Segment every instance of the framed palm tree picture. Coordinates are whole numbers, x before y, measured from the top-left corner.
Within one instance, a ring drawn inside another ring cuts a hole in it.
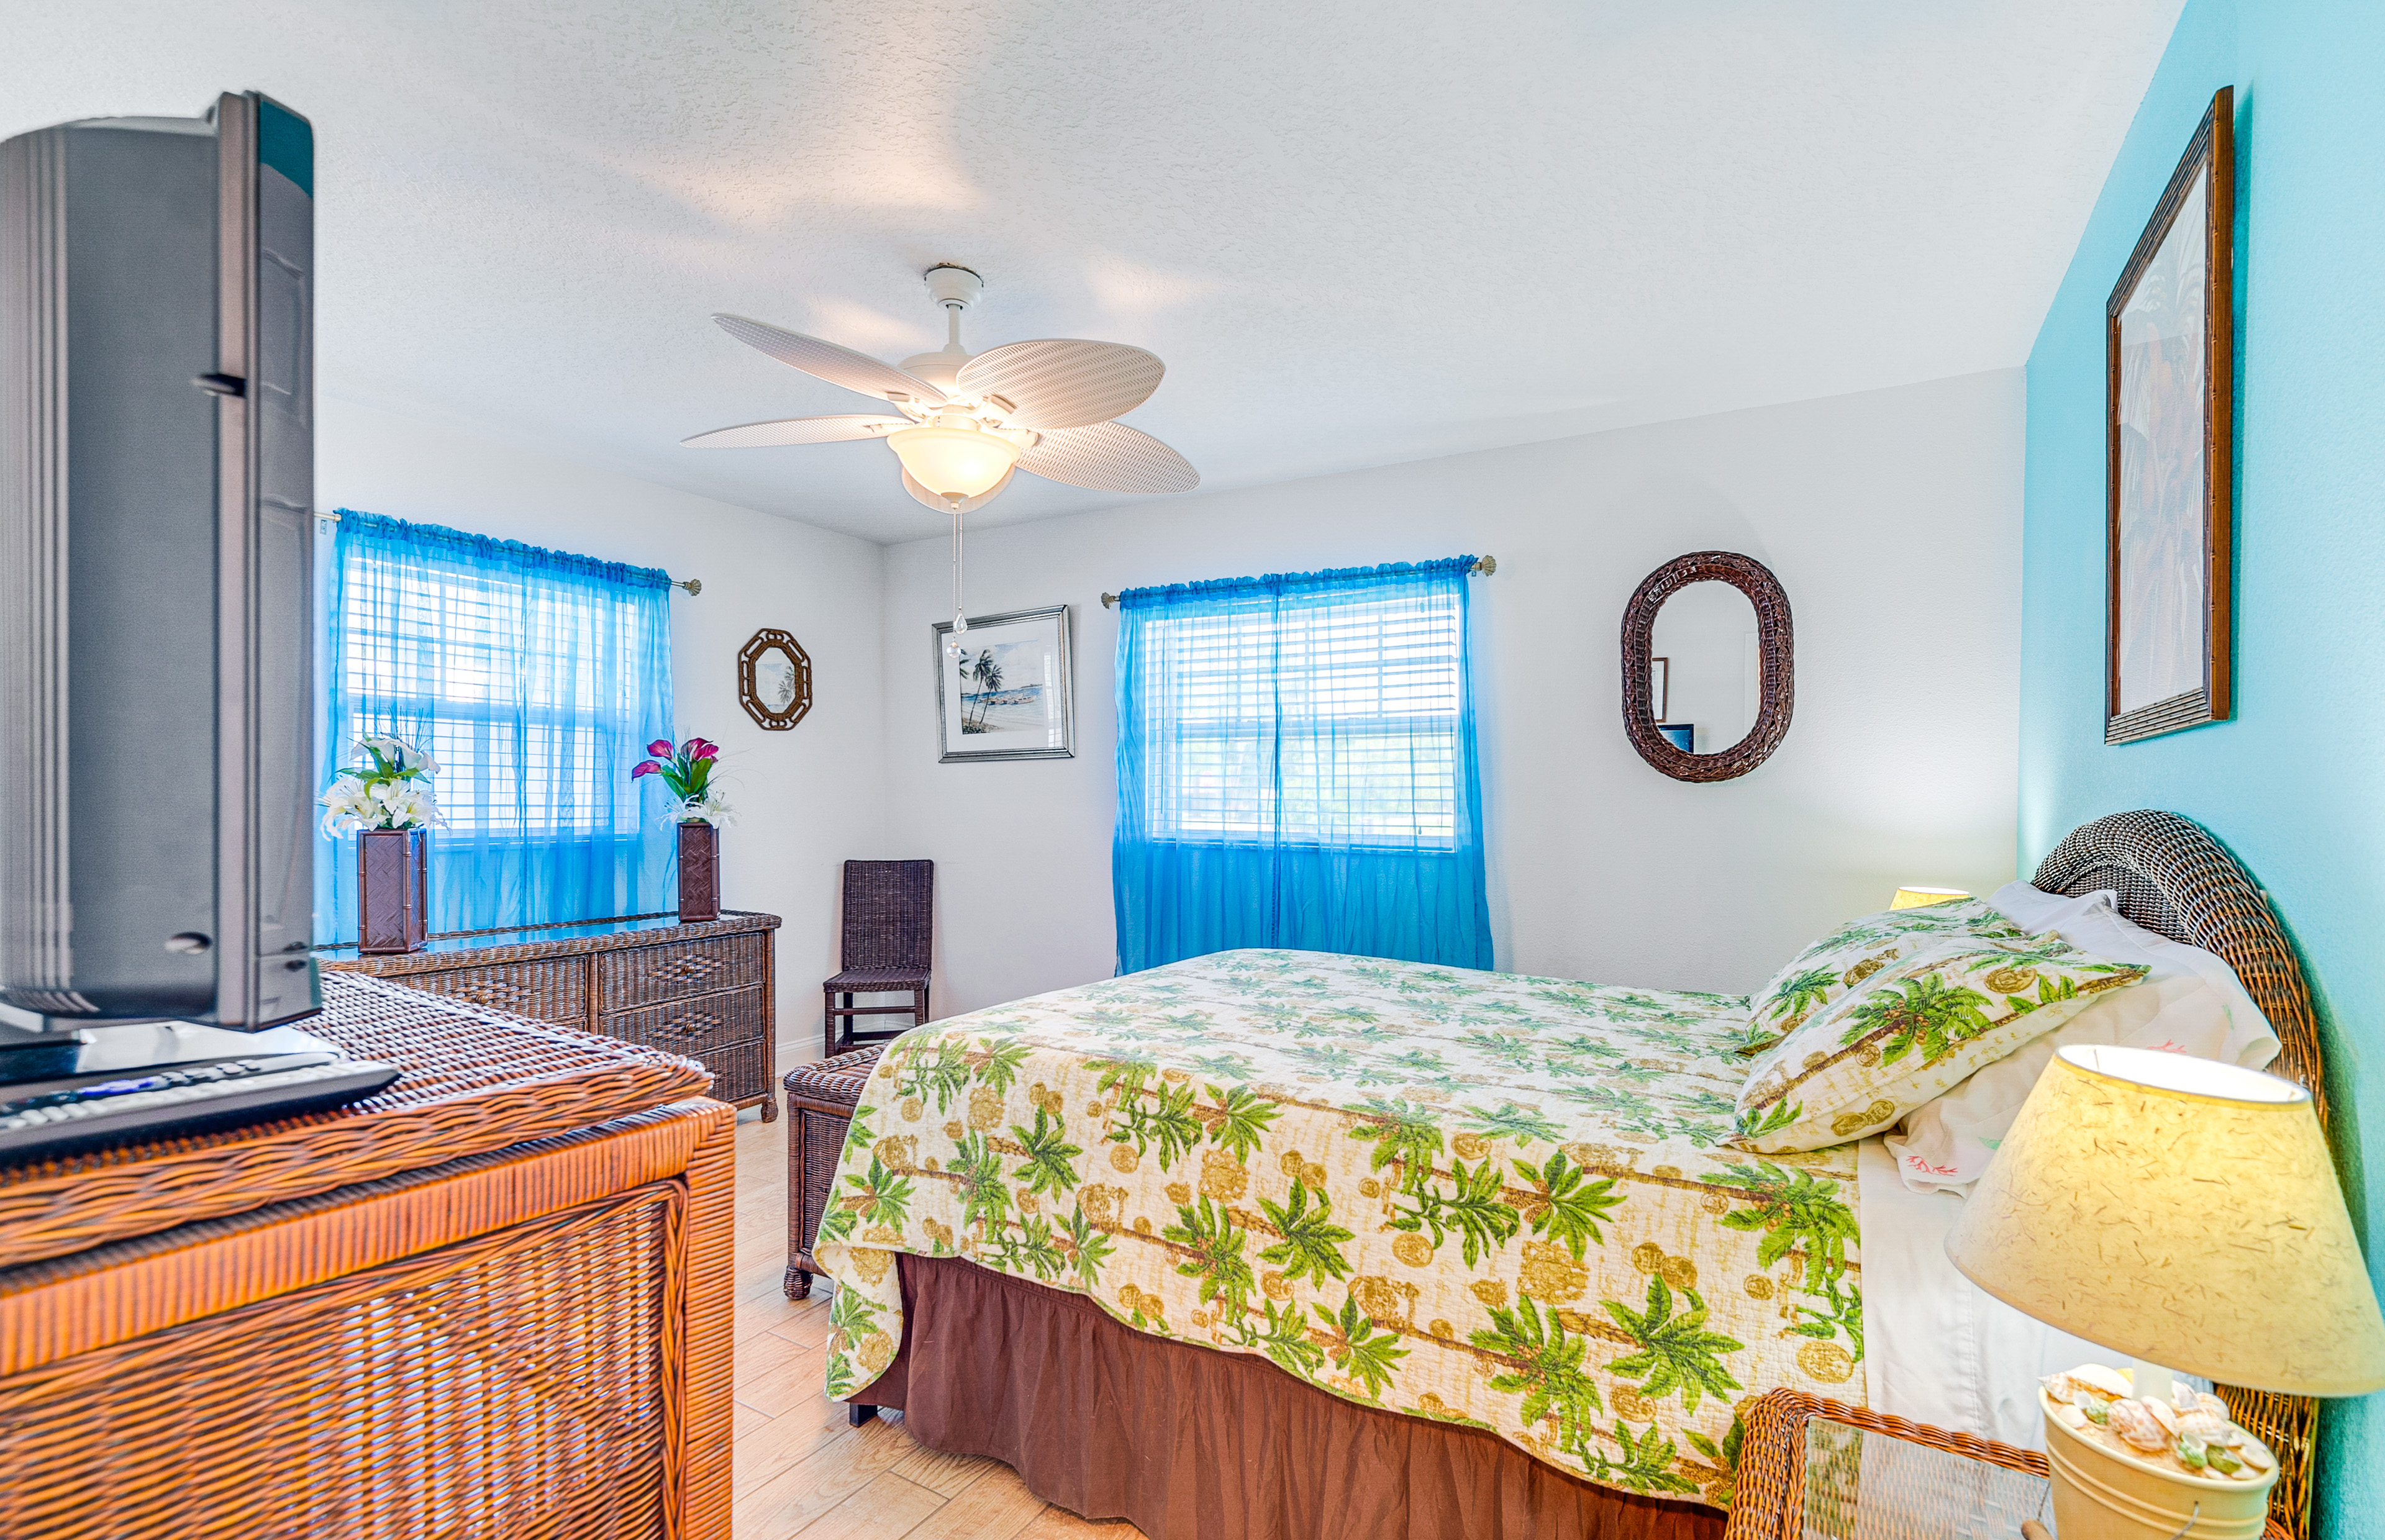
[[[933,626],[938,687],[941,763],[1074,757],[1068,605],[968,618],[961,629],[947,620]]]
[[[2231,88],[2219,90],[2159,201],[2107,303],[2107,552],[2106,743],[2122,743],[2225,719],[2232,714],[2231,545],[2233,144]]]

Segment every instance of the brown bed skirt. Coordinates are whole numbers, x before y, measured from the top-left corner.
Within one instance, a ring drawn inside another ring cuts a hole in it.
[[[1720,1540],[1726,1518],[1715,1509],[1619,1493],[1567,1475],[1483,1431],[1361,1407],[1301,1383],[1262,1358],[1217,1351],[1136,1333],[1080,1297],[1009,1278],[961,1260],[899,1257],[906,1322],[902,1349],[888,1372],[855,1398],[904,1410],[906,1430],[931,1448],[996,1459],[1015,1467],[1033,1493],[1092,1519],[1128,1518],[1154,1540]]]

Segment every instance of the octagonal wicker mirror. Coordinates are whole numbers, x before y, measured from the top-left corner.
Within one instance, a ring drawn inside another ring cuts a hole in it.
[[[1778,579],[1762,563],[1738,553],[1709,551],[1682,555],[1660,566],[1642,583],[1627,605],[1621,627],[1622,712],[1627,736],[1644,761],[1669,777],[1692,782],[1720,781],[1746,775],[1767,760],[1787,733],[1793,702],[1792,630],[1789,601]]]
[[[772,627],[758,630],[738,653],[740,702],[750,716],[766,730],[790,730],[806,714],[812,703],[812,672],[808,655],[791,634]]]

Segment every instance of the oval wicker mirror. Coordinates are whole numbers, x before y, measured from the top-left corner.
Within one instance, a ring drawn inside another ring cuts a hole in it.
[[[1622,714],[1628,738],[1649,765],[1676,779],[1708,783],[1743,776],[1767,759],[1788,730],[1793,701],[1792,631],[1789,599],[1772,572],[1752,557],[1729,552],[1701,552],[1675,558],[1642,581],[1627,606],[1622,622]],[[1700,584],[1729,584],[1738,594],[1683,593]],[[1660,653],[1655,644],[1661,614],[1673,651]]]

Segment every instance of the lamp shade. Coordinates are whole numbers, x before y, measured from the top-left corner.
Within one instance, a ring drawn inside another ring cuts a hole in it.
[[[1966,891],[1944,888],[1904,886],[1898,888],[1890,906],[1891,911],[1928,906],[1962,900],[1971,896]]]
[[[2309,1094],[2271,1074],[2173,1053],[2116,1047],[2068,1046],[2055,1053],[1946,1238],[1948,1258],[1980,1288],[2032,1317],[2120,1353],[2248,1388],[2324,1397],[2355,1396],[2385,1388],[2385,1327]]]
[[[968,427],[924,426],[902,428],[885,437],[911,478],[938,496],[968,499],[979,496],[1000,483],[1020,458],[1019,445],[993,433]]]

